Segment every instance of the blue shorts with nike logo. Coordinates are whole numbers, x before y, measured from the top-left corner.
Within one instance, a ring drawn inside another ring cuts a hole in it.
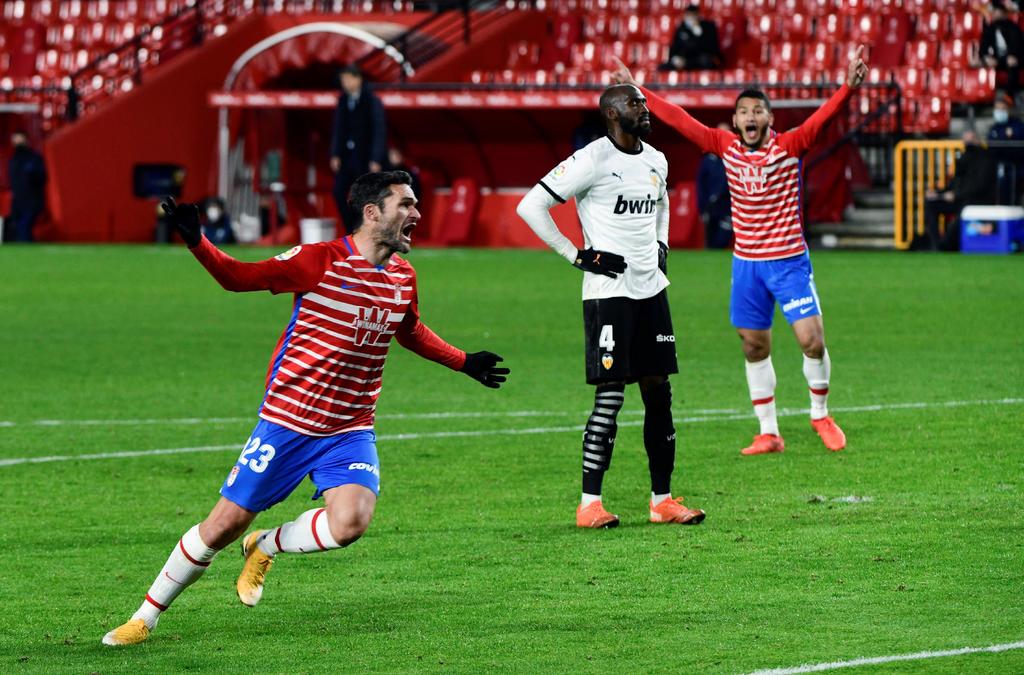
[[[312,498],[317,499],[328,489],[348,484],[359,484],[379,495],[380,473],[374,430],[358,430],[325,437],[308,436],[261,419],[255,428],[220,490],[222,496],[250,511],[260,512],[285,499],[307,475],[317,488]]]
[[[798,320],[821,314],[818,296],[813,279],[813,272],[807,252],[799,255],[779,260],[757,261],[733,258],[730,310],[731,323],[737,328],[765,330],[772,326],[775,303],[779,304],[787,321],[791,324]]]

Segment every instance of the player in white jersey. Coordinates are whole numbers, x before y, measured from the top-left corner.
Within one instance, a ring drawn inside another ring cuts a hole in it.
[[[779,304],[804,354],[803,371],[809,387],[811,424],[829,450],[838,451],[846,447],[846,437],[827,410],[831,363],[825,344],[820,305],[803,233],[801,171],[800,162],[827,123],[838,114],[867,74],[861,45],[849,63],[846,81],[804,124],[780,134],[772,128],[774,120],[767,95],[758,90],[745,90],[738,95],[732,122],[738,133],[706,127],[680,108],[643,88],[650,100],[653,113],[697,145],[703,151],[721,155],[726,166],[735,239],[729,316],[743,342],[749,393],[762,430],[741,454],[752,455],[784,451],[784,443],[778,428],[774,397],[776,378],[771,359],[771,328],[775,305]],[[636,84],[621,60],[615,77],[620,83]]]
[[[651,522],[701,523],[705,512],[688,508],[671,496],[670,484],[675,458],[675,431],[672,418],[669,375],[677,372],[675,340],[667,298],[666,260],[669,210],[666,192],[667,163],[663,154],[641,141],[652,129],[644,95],[635,86],[623,85],[608,88],[601,96],[600,108],[608,134],[581,149],[552,170],[524,197],[516,210],[544,242],[583,272],[583,303],[587,382],[596,385],[595,407],[588,420],[583,440],[582,499],[576,511],[576,526],[595,528],[616,527],[620,519],[606,510],[601,501],[602,478],[609,467],[626,383],[638,382],[645,408],[644,435],[652,486],[649,514]],[[557,229],[548,209],[575,196],[585,241],[581,251]]]

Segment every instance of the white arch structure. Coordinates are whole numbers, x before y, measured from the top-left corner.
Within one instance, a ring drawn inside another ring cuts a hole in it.
[[[241,71],[250,61],[263,52],[285,41],[304,35],[315,33],[331,33],[356,39],[382,51],[399,65],[408,76],[415,72],[402,53],[379,37],[362,29],[338,22],[314,22],[286,29],[264,39],[255,44],[238,57],[226,76],[223,91],[231,91]],[[228,109],[222,106],[219,111],[219,153],[218,193],[225,201],[229,195],[228,157],[230,149],[230,132],[228,126]]]

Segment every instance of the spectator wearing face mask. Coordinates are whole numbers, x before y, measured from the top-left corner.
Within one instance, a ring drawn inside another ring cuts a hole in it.
[[[1000,203],[1016,203],[1019,192],[1018,187],[1024,178],[1024,123],[1014,113],[1014,101],[1009,95],[1001,93],[996,97],[992,116],[993,122],[987,136],[991,151],[998,163],[998,174]]]
[[[702,19],[698,5],[690,5],[685,9],[683,20],[676,29],[670,49],[668,62],[659,66],[659,70],[691,70],[714,69],[720,68],[723,62],[719,44],[717,28],[714,22]]]
[[[210,197],[205,202],[204,210],[206,218],[206,223],[203,227],[203,234],[214,244],[229,244],[237,242],[232,228],[230,216],[226,212],[223,200],[218,197]]]

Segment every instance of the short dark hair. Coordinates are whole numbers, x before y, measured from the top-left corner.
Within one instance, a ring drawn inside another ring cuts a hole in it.
[[[348,74],[363,78],[363,73],[360,67],[356,63],[351,63],[341,68],[338,72],[339,76],[344,74]]]
[[[761,100],[764,104],[766,109],[771,110],[771,104],[766,94],[762,90],[752,89],[745,89],[737,96],[735,105],[738,105],[739,100],[743,98],[752,98]]]
[[[391,194],[391,185],[412,185],[411,175],[405,171],[398,170],[363,174],[354,182],[350,190],[347,204],[349,209],[356,217],[358,224],[354,227],[353,232],[362,225],[364,207],[369,204],[375,204],[383,211],[385,199]]]

